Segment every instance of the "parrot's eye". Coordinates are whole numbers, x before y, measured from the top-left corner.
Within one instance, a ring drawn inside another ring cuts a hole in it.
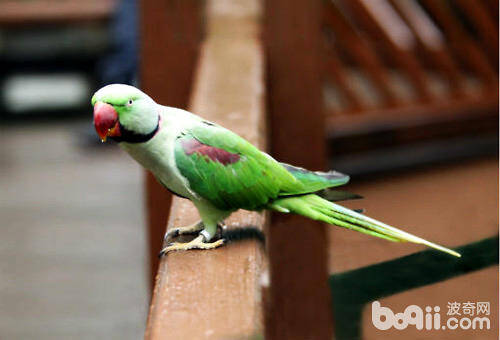
[[[131,99],[129,99],[128,102],[128,106],[132,105],[133,104],[133,100]]]

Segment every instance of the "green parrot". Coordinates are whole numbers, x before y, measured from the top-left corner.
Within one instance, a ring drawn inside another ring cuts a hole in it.
[[[120,84],[112,84],[102,88],[95,93],[91,101],[94,108],[94,127],[103,142],[108,137],[116,142],[138,162],[153,173],[159,182],[174,194],[192,200],[202,220],[192,225],[170,229],[166,235],[167,240],[182,234],[200,232],[195,239],[186,243],[171,243],[162,250],[161,255],[175,250],[210,249],[224,245],[225,239],[212,241],[219,224],[232,213],[240,209],[259,211],[266,209],[286,213],[293,213],[330,224],[354,230],[391,241],[418,243],[460,257],[459,253],[368,217],[362,214],[338,205],[334,201],[355,197],[343,192],[331,189],[345,184],[350,180],[348,176],[335,171],[325,172],[312,171],[279,162],[236,134],[216,124],[184,110],[160,105],[136,87]]]

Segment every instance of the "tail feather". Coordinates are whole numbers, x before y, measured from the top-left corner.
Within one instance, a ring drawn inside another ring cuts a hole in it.
[[[445,252],[454,256],[461,257],[459,253],[406,232],[356,212],[324,199],[314,194],[308,194],[308,195],[280,198],[269,204],[269,208],[286,213],[290,212],[302,215],[310,218],[316,220],[358,231],[365,234],[396,242],[409,242],[426,245],[437,250]]]

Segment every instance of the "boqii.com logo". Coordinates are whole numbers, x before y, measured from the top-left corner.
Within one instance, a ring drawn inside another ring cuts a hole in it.
[[[448,302],[448,310],[444,318],[441,317],[441,308],[438,306],[427,306],[423,309],[416,305],[409,305],[403,312],[395,313],[388,307],[382,307],[379,301],[372,302],[372,322],[375,327],[380,330],[387,330],[393,327],[399,330],[405,330],[409,325],[413,326],[418,330],[430,330],[461,329],[465,330],[472,329],[490,329],[490,302],[466,302],[462,303],[456,302]]]

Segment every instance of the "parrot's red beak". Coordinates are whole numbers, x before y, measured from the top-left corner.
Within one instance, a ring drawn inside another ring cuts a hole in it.
[[[114,137],[121,136],[117,113],[113,106],[109,104],[101,102],[96,102],[94,106],[94,125],[97,133],[103,142],[106,141],[107,136]]]

